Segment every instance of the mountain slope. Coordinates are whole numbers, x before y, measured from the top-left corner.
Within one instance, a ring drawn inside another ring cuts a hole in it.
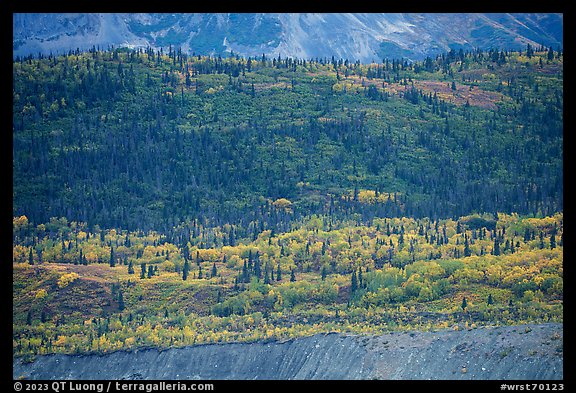
[[[414,60],[452,49],[463,49],[502,47],[512,49],[524,48],[528,44],[562,47],[563,14],[333,14],[287,14],[14,14],[14,56],[85,49],[95,46],[166,47],[170,45],[201,54],[222,54],[232,52],[246,56],[259,56],[263,55],[306,58],[335,56],[365,62],[378,61],[383,58],[404,57]]]
[[[398,215],[444,217],[496,211],[529,214],[551,214],[562,209],[562,55],[540,51],[531,56],[503,52],[469,53],[461,59],[451,56],[412,65],[395,62],[368,66],[345,62],[318,62],[314,61],[223,59],[183,55],[177,51],[163,52],[109,51],[14,62],[14,215],[28,215],[35,223],[46,222],[52,217],[66,217],[108,227],[167,229],[177,222],[202,217],[229,222],[250,221],[263,214],[262,221],[279,224],[272,201],[284,198],[292,202],[295,216],[311,214],[342,214],[361,213],[363,217]],[[374,201],[362,201],[372,192]]]

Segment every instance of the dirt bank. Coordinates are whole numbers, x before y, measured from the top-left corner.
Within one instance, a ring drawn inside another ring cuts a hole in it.
[[[177,380],[192,379],[445,379],[514,379],[518,380],[563,379],[563,328],[561,324],[545,324],[502,327],[491,327],[459,331],[392,333],[374,336],[335,334],[323,334],[281,342],[216,344],[164,350],[149,349],[131,352],[121,351],[104,355],[53,355],[41,356],[31,363],[22,363],[18,358],[13,361],[13,377],[34,379],[143,379]]]

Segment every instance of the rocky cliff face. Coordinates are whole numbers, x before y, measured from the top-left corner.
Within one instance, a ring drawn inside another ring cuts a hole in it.
[[[40,357],[31,363],[23,363],[16,358],[13,363],[13,377],[33,379],[149,379],[172,380],[201,379],[262,379],[266,380],[313,379],[439,379],[554,380],[563,378],[562,325],[549,324],[508,327],[484,328],[460,331],[392,333],[375,336],[366,336],[335,334],[318,335],[281,342],[241,344],[217,344],[165,350],[150,349],[131,352],[117,352],[105,355],[52,355]]]
[[[563,14],[392,14],[376,13],[362,14],[340,13],[310,14],[243,14],[13,14],[14,37],[14,55],[66,52],[77,48],[88,49],[93,46],[163,47],[176,46],[190,53],[205,54],[224,54],[233,52],[245,56],[274,56],[308,58],[332,56],[365,62],[380,61],[384,58],[422,59],[426,56],[449,50],[498,47],[513,49],[525,48],[527,44],[562,47]]]

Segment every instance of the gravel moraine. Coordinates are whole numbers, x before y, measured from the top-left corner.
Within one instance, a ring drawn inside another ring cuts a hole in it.
[[[13,377],[44,380],[76,379],[81,380],[102,379],[123,380],[145,379],[168,380],[261,379],[265,380],[316,379],[346,380],[350,379],[443,380],[463,379],[522,380],[563,380],[563,324],[543,324],[499,327],[486,327],[460,331],[446,330],[431,332],[395,332],[378,335],[322,334],[280,342],[211,344],[161,350],[149,349],[134,351],[120,351],[103,355],[42,355],[29,364],[17,359],[13,359]]]

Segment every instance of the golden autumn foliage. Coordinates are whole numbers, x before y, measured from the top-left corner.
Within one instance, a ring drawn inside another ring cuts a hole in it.
[[[190,257],[188,279],[183,281],[184,251],[180,245],[165,241],[156,233],[129,233],[121,230],[104,231],[105,242],[81,224],[54,220],[52,224],[66,237],[64,250],[61,239],[42,238],[35,247],[43,253],[44,264],[34,267],[27,263],[30,248],[17,242],[13,246],[14,280],[14,353],[21,354],[86,351],[103,352],[147,346],[167,347],[220,342],[282,339],[330,331],[374,333],[391,330],[428,329],[473,326],[530,322],[562,321],[563,277],[563,214],[540,218],[499,214],[494,231],[471,230],[466,223],[476,223],[481,216],[441,220],[399,218],[375,219],[370,224],[340,223],[330,229],[322,219],[313,218],[281,234],[266,229],[255,238],[237,238],[233,246],[223,241],[232,228],[198,229],[187,245]],[[111,241],[119,258],[115,268],[108,267]],[[500,239],[501,255],[491,255],[496,235]],[[200,245],[210,237],[217,238],[216,247]],[[356,291],[351,291],[351,276],[354,271],[358,281]],[[244,267],[250,261],[249,279],[241,278]],[[464,256],[465,238],[470,242],[471,256]],[[524,240],[525,229],[534,231],[535,239]],[[77,264],[81,249],[88,266]],[[63,289],[78,281],[68,291],[53,291],[53,286]],[[145,278],[140,278],[142,263],[146,266]],[[468,300],[466,310],[460,308],[464,297]],[[255,273],[256,260],[259,264],[260,278]],[[557,245],[553,248],[550,239],[554,234]],[[148,278],[149,267],[158,269]],[[26,220],[15,219],[15,225],[21,225]],[[543,248],[539,238],[540,230],[543,234]],[[134,274],[129,274],[129,263],[133,266]],[[121,310],[119,303],[120,293],[124,304]],[[293,270],[297,281],[290,281]],[[65,316],[64,323],[58,322],[61,315]],[[218,274],[211,277],[214,266]]]
[[[289,200],[285,198],[278,198],[280,199],[276,199],[272,204],[275,208],[284,210],[289,211],[291,210],[292,206],[292,202]]]
[[[62,289],[66,287],[80,277],[79,276],[76,272],[72,272],[63,275],[59,278],[57,283],[59,288]]]

